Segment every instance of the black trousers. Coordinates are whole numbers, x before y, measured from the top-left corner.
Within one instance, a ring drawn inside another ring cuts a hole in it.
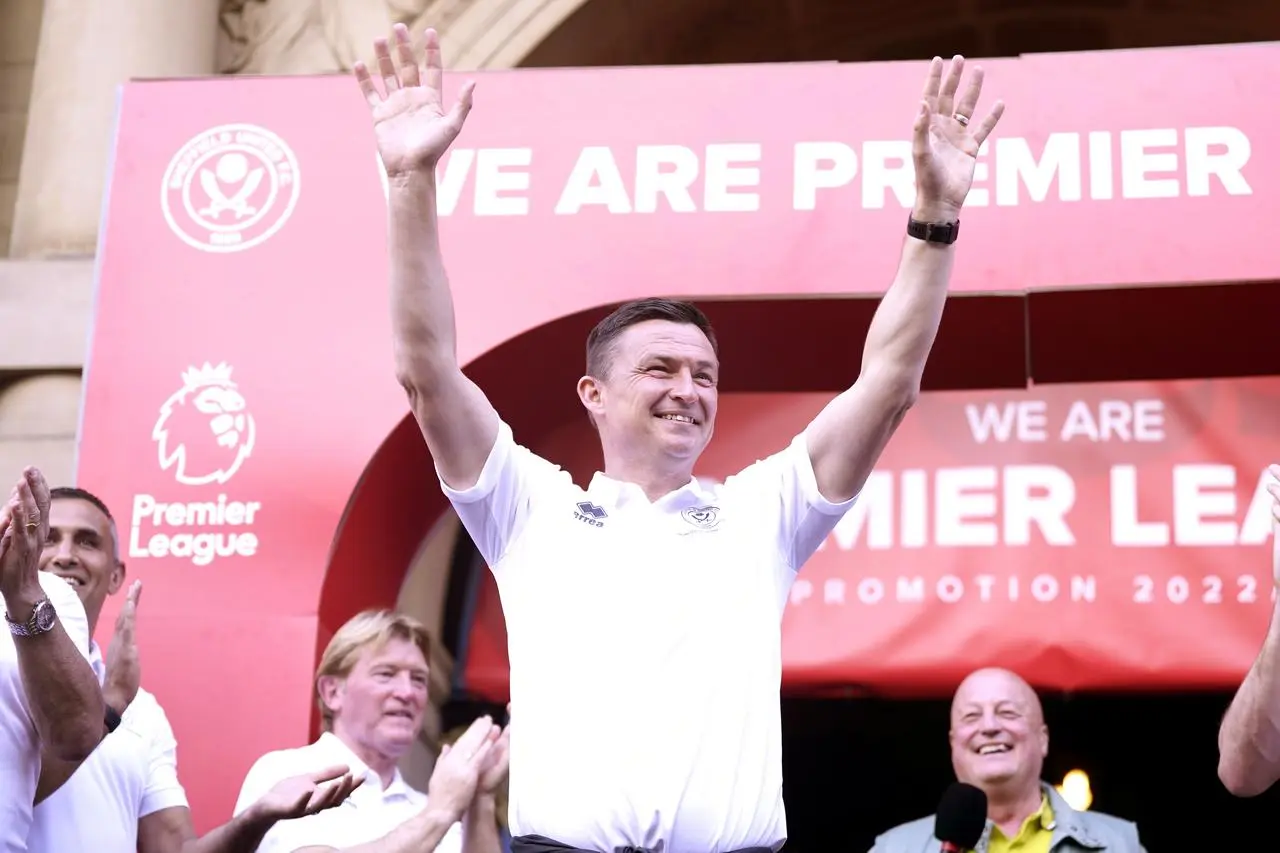
[[[611,851],[589,851],[571,847],[546,837],[538,835],[525,835],[511,838],[511,853],[654,853],[648,849],[639,847],[618,847]],[[730,853],[774,853],[771,847],[751,847],[736,851]]]

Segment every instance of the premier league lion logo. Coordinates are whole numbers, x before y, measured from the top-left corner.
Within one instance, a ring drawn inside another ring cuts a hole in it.
[[[152,436],[158,447],[159,463],[162,470],[171,471],[176,481],[187,485],[222,484],[228,481],[251,454],[255,439],[255,425],[244,398],[231,378],[232,368],[224,362],[214,366],[206,362],[202,367],[190,367],[182,373],[183,386],[162,404]]]

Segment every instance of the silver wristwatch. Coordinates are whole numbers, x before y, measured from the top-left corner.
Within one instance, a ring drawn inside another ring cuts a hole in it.
[[[21,622],[14,621],[6,611],[5,618],[12,635],[19,637],[29,637],[43,634],[51,630],[58,618],[54,606],[47,597],[36,602],[31,615],[27,621]]]

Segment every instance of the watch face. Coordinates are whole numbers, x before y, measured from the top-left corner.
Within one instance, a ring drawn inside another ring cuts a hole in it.
[[[36,631],[40,633],[46,632],[52,628],[56,618],[56,612],[50,601],[44,600],[38,605],[33,616]]]

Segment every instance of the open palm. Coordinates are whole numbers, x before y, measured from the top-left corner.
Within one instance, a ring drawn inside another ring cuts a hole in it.
[[[403,24],[397,24],[393,31],[396,58],[392,59],[391,48],[386,39],[376,39],[374,46],[378,75],[382,81],[382,92],[378,87],[369,68],[360,61],[355,64],[353,72],[361,91],[370,107],[379,153],[388,176],[433,169],[460,131],[471,108],[474,85],[470,80],[463,86],[454,105],[446,111],[443,104],[442,89],[443,69],[438,34],[430,28],[425,33],[424,63],[420,65],[415,57],[408,30]]]
[[[947,216],[958,215],[972,184],[979,148],[999,122],[1005,106],[997,100],[982,122],[971,123],[985,77],[980,67],[974,68],[962,97],[957,102],[956,96],[964,66],[964,57],[955,56],[943,79],[943,61],[935,56],[926,79],[923,96],[913,129],[913,151],[917,188],[917,206]]]

